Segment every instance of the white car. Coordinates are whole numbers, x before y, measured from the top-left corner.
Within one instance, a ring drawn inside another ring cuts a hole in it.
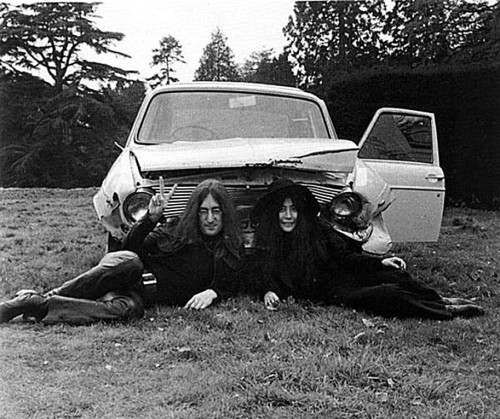
[[[378,111],[358,144],[338,138],[324,102],[315,96],[295,88],[257,84],[212,82],[195,82],[186,84],[175,84],[154,90],[144,100],[124,148],[110,170],[94,199],[97,215],[109,233],[108,250],[116,250],[130,227],[146,213],[149,199],[159,188],[159,177],[163,177],[167,190],[176,183],[178,187],[164,213],[165,220],[173,222],[181,214],[194,187],[205,178],[218,178],[226,187],[239,213],[247,249],[253,246],[253,225],[250,219],[251,208],[272,181],[278,177],[287,177],[309,188],[322,206],[321,215],[336,229],[360,242],[366,251],[379,254],[387,252],[393,242],[436,241],[439,234],[445,195],[444,176],[439,164],[437,135],[434,115],[430,113],[383,107]]]

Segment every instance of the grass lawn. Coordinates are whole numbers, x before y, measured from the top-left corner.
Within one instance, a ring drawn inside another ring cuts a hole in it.
[[[409,272],[444,295],[474,298],[488,310],[484,318],[458,319],[449,322],[387,319],[336,307],[322,307],[293,303],[285,304],[276,312],[267,312],[259,301],[244,296],[200,312],[190,312],[175,308],[151,308],[143,319],[126,324],[79,326],[52,326],[16,321],[0,326],[0,418],[377,418],[500,418],[500,275],[500,213],[448,208],[445,215],[439,243],[399,245],[395,250],[407,260]],[[93,190],[0,189],[0,299],[5,299],[21,288],[49,289],[93,266],[104,254],[106,236],[104,229],[97,223],[92,206]]]

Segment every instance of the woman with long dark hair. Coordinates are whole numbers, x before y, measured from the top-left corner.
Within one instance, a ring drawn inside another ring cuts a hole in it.
[[[259,250],[258,288],[263,296],[266,308],[275,309],[279,301],[290,296],[326,303],[346,306],[389,317],[414,317],[438,319],[449,319],[459,316],[468,317],[483,315],[484,309],[468,300],[442,297],[435,291],[411,278],[407,272],[405,262],[399,257],[380,258],[364,254],[358,246],[333,230],[318,218],[319,204],[308,189],[287,179],[278,179],[271,184],[267,192],[254,207],[254,217],[260,222],[256,232],[256,243]]]

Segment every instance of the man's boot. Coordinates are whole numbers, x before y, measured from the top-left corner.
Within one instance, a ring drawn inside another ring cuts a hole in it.
[[[38,321],[42,320],[48,312],[48,298],[47,298],[35,293],[24,293],[10,300],[0,303],[0,323],[5,323],[22,314],[28,317],[34,317]]]
[[[449,305],[475,305],[474,301],[469,299],[454,297],[441,297],[442,300],[444,304]]]
[[[475,304],[463,304],[461,305],[446,305],[446,310],[450,312],[453,317],[461,317],[468,318],[485,315],[485,311],[482,307]]]

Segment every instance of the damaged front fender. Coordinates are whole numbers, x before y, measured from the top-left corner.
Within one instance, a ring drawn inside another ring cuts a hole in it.
[[[93,198],[94,207],[100,221],[113,237],[117,240],[121,241],[124,237],[129,226],[125,223],[123,215],[122,205],[126,197],[134,191],[136,181],[139,177],[139,172],[135,158],[127,148],[120,155],[111,168],[108,174],[104,180],[101,187],[97,193]]]

